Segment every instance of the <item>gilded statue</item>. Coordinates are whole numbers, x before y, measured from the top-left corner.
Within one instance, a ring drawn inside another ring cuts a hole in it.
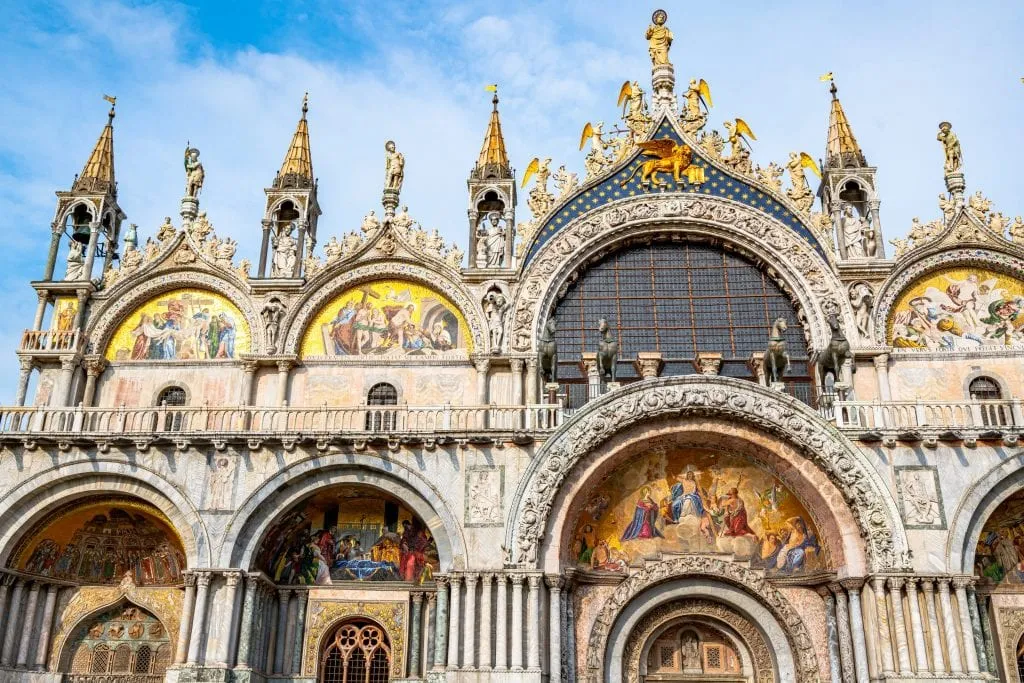
[[[649,43],[649,53],[653,66],[670,65],[669,52],[673,39],[672,32],[665,26],[667,19],[667,13],[661,9],[657,9],[652,16],[652,23],[647,30],[645,36]]]
[[[386,155],[385,158],[386,163],[385,176],[385,190],[392,190],[396,192],[400,192],[404,178],[404,156],[401,152],[397,151],[395,141],[389,140],[385,144]]]
[[[709,86],[705,79],[691,79],[687,90],[684,95],[683,124],[684,131],[691,135],[695,134],[704,127],[707,120],[709,109],[713,105]]]
[[[592,148],[585,158],[584,163],[588,180],[599,175],[614,162],[614,158],[605,154],[609,145],[603,138],[603,121],[596,124],[588,122],[581,133],[580,150],[584,149],[588,140],[591,142]]]
[[[750,173],[752,169],[750,158],[750,143],[746,136],[753,140],[757,139],[747,123],[742,118],[736,118],[734,122],[727,121],[723,124],[728,134],[728,141],[730,145],[730,157],[723,160],[734,169],[742,173]]]
[[[534,217],[538,219],[547,213],[554,201],[554,197],[547,189],[548,180],[551,174],[549,168],[550,158],[541,159],[536,156],[528,166],[523,176],[522,187],[526,186],[532,176],[536,176],[535,184],[528,197],[528,205]]]
[[[191,147],[187,144],[185,149],[184,158],[184,165],[186,176],[186,197],[197,199],[205,179],[205,175],[202,163],[199,160],[200,152],[198,148]]]
[[[960,144],[957,137],[953,131],[950,123],[944,121],[939,124],[939,132],[936,139],[943,145],[945,159],[944,167],[946,174],[960,172],[962,168],[962,156]]]
[[[644,92],[637,81],[625,81],[620,89],[617,105],[623,108],[622,118],[629,129],[634,140],[638,140],[646,135],[651,122],[648,112],[647,104],[644,98]]]
[[[791,152],[786,165],[789,171],[792,187],[787,193],[789,197],[797,206],[801,212],[807,213],[813,205],[815,194],[811,191],[807,181],[804,169],[810,168],[820,179],[821,173],[812,157],[805,152],[797,153]]]
[[[686,144],[679,144],[669,138],[657,139],[638,143],[644,155],[652,158],[635,167],[632,173],[619,184],[624,187],[640,172],[640,184],[657,187],[663,184],[657,173],[670,173],[677,185],[681,183],[684,172],[686,181],[694,185],[700,185],[704,180],[703,168],[692,165],[694,151]]]

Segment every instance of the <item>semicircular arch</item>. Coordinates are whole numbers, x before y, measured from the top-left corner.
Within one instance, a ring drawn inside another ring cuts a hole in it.
[[[1024,452],[998,463],[976,481],[963,495],[952,517],[946,548],[947,570],[952,574],[974,574],[976,548],[986,523],[1004,501],[1024,489]]]
[[[514,548],[518,561],[532,566],[538,564],[544,537],[551,532],[552,511],[568,476],[583,459],[629,427],[660,418],[716,418],[743,423],[786,441],[832,480],[852,514],[865,541],[869,568],[875,571],[905,565],[908,547],[906,532],[891,492],[871,464],[841,433],[798,400],[749,381],[728,378],[696,375],[641,380],[589,402],[569,419],[541,446],[522,478],[509,509],[505,547]]]

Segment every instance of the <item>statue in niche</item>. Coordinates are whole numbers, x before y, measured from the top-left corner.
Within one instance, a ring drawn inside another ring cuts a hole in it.
[[[557,382],[557,344],[556,337],[557,325],[555,317],[549,317],[538,339],[539,367],[543,381],[547,383],[553,383]]]
[[[385,144],[386,155],[385,158],[386,165],[385,174],[385,190],[390,190],[396,192],[400,192],[404,179],[404,156],[401,152],[397,151],[396,143],[389,139]]]
[[[944,153],[944,169],[947,174],[958,172],[962,170],[962,154],[960,144],[957,137],[953,131],[950,123],[944,121],[939,124],[939,132],[936,139],[942,144]]]
[[[273,239],[274,252],[273,256],[271,278],[288,278],[293,277],[295,265],[297,260],[297,241],[290,235],[295,226],[293,222],[279,232]]]
[[[200,153],[199,149],[186,145],[184,157],[184,165],[186,176],[186,191],[185,196],[189,198],[197,199],[204,183],[205,175],[202,163],[199,159]]]
[[[261,311],[261,316],[264,322],[267,342],[268,352],[273,353],[277,351],[277,340],[281,321],[284,311],[284,306],[278,297],[271,297]]]
[[[477,231],[478,244],[483,243],[483,263],[481,263],[479,246],[477,257],[477,267],[498,268],[504,266],[506,246],[506,228],[500,214],[496,211],[491,211],[479,225]]]
[[[505,315],[509,305],[506,297],[499,289],[494,288],[485,295],[484,302],[484,310],[487,320],[490,344],[491,349],[493,353],[500,353],[504,339]]]
[[[74,281],[83,280],[85,273],[85,263],[83,253],[83,244],[75,240],[71,240],[67,257],[67,262],[64,280]]]
[[[699,642],[697,636],[691,632],[687,632],[683,637],[682,642],[682,666],[684,670],[697,671],[702,670],[702,664],[699,649]]]
[[[870,228],[863,219],[857,216],[852,206],[847,204],[843,209],[841,216],[841,228],[844,238],[847,258],[862,258],[868,256],[865,242],[865,234]]]
[[[863,337],[867,339],[871,339],[872,325],[871,315],[874,295],[871,287],[867,283],[862,282],[852,285],[849,292],[849,296],[854,315],[855,323],[859,333]]]

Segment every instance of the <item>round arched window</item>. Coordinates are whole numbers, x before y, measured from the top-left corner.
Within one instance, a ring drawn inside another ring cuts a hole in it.
[[[791,363],[785,379],[790,392],[811,404],[811,381],[809,376],[807,347],[797,310],[789,295],[762,269],[744,257],[709,244],[665,241],[627,246],[593,262],[568,286],[553,310],[558,326],[559,380],[568,385],[570,406],[577,406],[586,400],[586,380],[579,366],[582,352],[596,352],[598,339],[597,326],[599,318],[605,317],[619,343],[618,380],[626,382],[639,378],[633,364],[638,352],[659,351],[665,363],[662,375],[680,375],[696,373],[693,362],[698,352],[722,353],[723,361],[719,375],[756,379],[750,363],[752,355],[760,358],[767,346],[771,323],[780,316],[787,321],[786,341]]]
[[[186,405],[187,399],[186,391],[181,386],[171,386],[162,390],[158,396],[157,404],[161,406],[175,407]]]
[[[366,431],[389,431],[395,429],[397,414],[393,409],[372,408],[376,406],[395,406],[398,402],[398,393],[396,388],[388,383],[379,383],[372,386],[367,395],[367,403],[369,407],[366,415],[365,424]]]
[[[1000,403],[1003,398],[1000,385],[994,378],[986,376],[979,376],[971,381],[968,387],[969,396],[971,400],[981,402],[976,408],[984,426],[1005,426],[1013,424],[1013,417],[1009,405]]]

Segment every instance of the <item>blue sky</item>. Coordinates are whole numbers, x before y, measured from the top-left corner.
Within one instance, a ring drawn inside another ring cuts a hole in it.
[[[321,242],[357,228],[364,213],[379,208],[383,141],[393,137],[408,159],[403,198],[414,218],[464,246],[467,240],[465,180],[479,150],[490,105],[485,83],[501,84],[503,126],[513,165],[522,171],[533,156],[548,156],[582,173],[583,153],[576,148],[585,121],[615,121],[617,88],[627,78],[649,83],[649,65],[643,33],[655,5],[618,2],[344,2],[68,2],[1,3],[0,64],[6,79],[0,98],[0,211],[6,221],[6,248],[0,251],[0,284],[7,293],[5,324],[0,330],[0,403],[12,402],[18,369],[14,352],[22,331],[31,325],[36,298],[27,281],[42,276],[56,189],[68,189],[105,122],[104,92],[118,96],[115,143],[120,202],[144,241],[167,215],[176,216],[183,185],[180,157],[186,139],[201,148],[207,176],[202,201],[217,232],[239,240],[239,258],[257,254],[264,192],[280,164],[308,89],[314,168],[320,180]],[[1024,109],[1024,64],[1018,38],[1024,34],[1024,5],[1018,2],[694,3],[663,0],[675,38],[671,56],[681,83],[694,76],[710,81],[715,105],[709,124],[740,116],[755,130],[754,159],[763,165],[797,151],[823,156],[829,96],[819,74],[835,71],[842,101],[869,162],[878,167],[885,239],[905,235],[912,217],[938,218],[937,196],[943,189],[937,122],[950,119],[963,144],[968,191],[982,189],[1006,215],[1024,214],[1024,182],[1017,168],[1024,146],[1020,114]]]

